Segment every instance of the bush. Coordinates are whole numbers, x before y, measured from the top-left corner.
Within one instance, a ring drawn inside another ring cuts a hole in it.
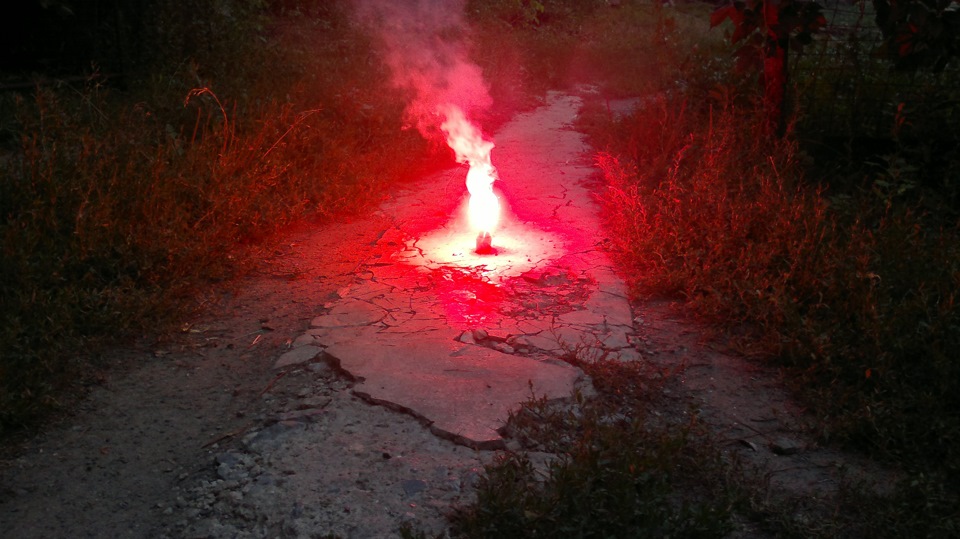
[[[123,341],[149,327],[161,332],[199,303],[198,291],[242,273],[254,260],[252,247],[283,225],[299,219],[322,219],[369,206],[388,183],[415,174],[427,157],[427,146],[416,133],[401,131],[402,95],[383,87],[382,66],[368,60],[367,42],[344,20],[342,11],[323,11],[324,18],[276,19],[270,29],[243,39],[270,45],[245,57],[246,62],[224,62],[229,54],[243,55],[248,49],[224,35],[225,44],[203,48],[195,58],[183,58],[178,70],[173,56],[160,58],[136,91],[105,88],[92,78],[86,86],[41,86],[31,95],[12,99],[3,124],[10,136],[0,166],[0,232],[4,263],[0,271],[0,315],[4,327],[0,349],[0,429],[31,424],[53,407],[94,357],[99,344]],[[252,8],[210,12],[209,28],[255,29],[261,14]],[[165,33],[194,32],[205,19],[201,16],[165,27]],[[286,69],[273,69],[282,50]],[[187,50],[195,36],[181,36]],[[170,47],[163,54],[177,55],[179,49]],[[318,26],[328,35],[314,35]]]
[[[804,178],[803,161],[792,140],[756,139],[754,108],[744,108],[734,92],[715,91],[712,96],[669,94],[647,102],[634,114],[603,128],[607,151],[597,155],[606,182],[603,197],[616,246],[637,293],[678,295],[687,299],[693,312],[723,329],[732,349],[787,366],[788,380],[819,419],[822,440],[841,442],[924,475],[922,492],[937,493],[927,506],[931,521],[953,518],[937,512],[960,499],[955,485],[960,455],[955,449],[960,430],[956,395],[960,394],[960,365],[952,352],[960,345],[960,313],[955,302],[960,268],[960,228],[908,199],[894,199],[878,186],[829,198],[813,185],[829,185],[829,177],[812,184]],[[602,125],[605,112],[597,105],[585,124]]]

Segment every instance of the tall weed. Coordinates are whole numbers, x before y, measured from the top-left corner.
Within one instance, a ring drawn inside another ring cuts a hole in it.
[[[416,134],[401,130],[402,95],[383,87],[382,67],[371,59],[362,37],[335,12],[325,13],[329,20],[277,20],[271,38],[288,52],[283,69],[266,69],[280,57],[268,50],[247,56],[249,69],[239,71],[187,61],[189,69],[169,71],[165,60],[137,92],[104,89],[101,85],[44,87],[17,99],[4,123],[10,133],[0,163],[0,234],[4,262],[0,271],[0,311],[4,328],[0,348],[0,429],[28,425],[44,414],[89,366],[98,344],[160,331],[189,311],[210,284],[230,279],[256,261],[257,243],[292,220],[322,219],[370,206],[390,181],[399,181],[416,172],[428,156],[426,143]],[[297,41],[312,25],[320,25],[327,35]],[[202,81],[225,81],[224,88],[202,85]]]
[[[843,442],[924,473],[925,492],[940,492],[946,501],[960,499],[953,479],[960,468],[958,403],[960,366],[953,351],[960,345],[960,314],[955,301],[960,269],[959,228],[942,226],[943,219],[909,206],[898,207],[869,190],[836,204],[804,179],[802,162],[792,141],[757,139],[751,111],[717,91],[711,99],[664,96],[646,102],[637,112],[608,127],[607,149],[596,158],[605,178],[604,200],[611,230],[637,293],[682,295],[697,315],[725,329],[728,344],[739,351],[788,366],[788,378],[819,418],[822,439]],[[943,511],[944,502],[930,499],[930,511]]]
[[[744,120],[744,111],[729,102],[692,108],[683,100],[663,96],[652,99],[639,111],[628,119],[630,136],[622,141],[626,158],[602,152],[597,159],[607,181],[604,197],[614,216],[609,223],[615,230],[625,262],[635,269],[635,286],[646,292],[657,291],[684,295],[702,315],[751,331],[756,338],[763,328],[775,328],[798,307],[817,299],[797,292],[799,283],[816,273],[815,254],[832,236],[822,200],[804,193],[795,183],[795,162],[789,144],[757,140]],[[765,345],[775,344],[781,339],[774,333],[763,335]]]

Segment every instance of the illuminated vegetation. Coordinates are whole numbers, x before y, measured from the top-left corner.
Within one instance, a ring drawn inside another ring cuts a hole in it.
[[[960,347],[960,307],[957,302],[960,267],[957,177],[960,161],[951,149],[958,135],[956,126],[942,126],[939,117],[957,113],[943,94],[944,79],[927,94],[928,78],[916,74],[902,103],[884,103],[891,111],[889,144],[875,153],[837,156],[819,150],[817,138],[848,129],[844,116],[819,117],[815,107],[800,111],[800,127],[784,139],[764,135],[762,89],[713,61],[696,61],[680,77],[682,87],[669,87],[623,119],[612,119],[602,103],[593,103],[581,122],[592,134],[606,186],[603,195],[616,248],[639,296],[664,295],[683,298],[696,316],[726,331],[724,341],[733,350],[785,367],[785,379],[819,420],[819,439],[866,453],[902,468],[907,476],[891,498],[870,497],[869,510],[851,497],[830,533],[876,536],[948,536],[958,524],[960,454],[955,443],[960,436],[960,364],[954,351]],[[890,68],[873,63],[859,71],[834,71],[835,75],[879,77]],[[852,131],[847,140],[833,143],[849,146],[874,134]],[[910,136],[903,136],[902,124],[910,124]],[[956,77],[956,69],[941,76]]]
[[[590,132],[605,183],[602,194],[614,247],[637,295],[681,297],[696,317],[717,327],[728,349],[780,366],[796,395],[818,417],[819,440],[871,455],[904,471],[904,478],[889,497],[849,487],[833,502],[832,517],[811,524],[784,509],[748,503],[722,479],[723,471],[700,470],[708,485],[731,496],[707,534],[721,533],[726,510],[761,519],[773,534],[808,536],[950,536],[958,527],[960,453],[955,449],[960,433],[960,365],[953,350],[960,348],[958,188],[957,126],[943,122],[957,113],[956,96],[943,93],[958,76],[956,69],[930,77],[914,73],[900,102],[881,103],[888,111],[890,140],[872,153],[856,152],[861,141],[875,142],[876,133],[856,130],[856,117],[836,113],[845,103],[830,99],[831,111],[818,117],[817,100],[799,110],[796,127],[784,138],[769,135],[762,89],[755,79],[733,71],[733,52],[718,29],[712,36],[688,30],[709,15],[698,5],[670,11],[638,6],[585,20],[582,26],[596,32],[596,41],[577,36],[600,66],[605,52],[620,69],[594,72],[603,87],[581,114],[580,127]],[[666,447],[678,438],[631,437],[642,429],[625,425],[620,438],[602,438],[606,423],[619,416],[615,407],[600,406],[578,417],[575,435],[561,427],[537,430],[538,444],[564,439],[563,460],[540,482],[521,455],[493,467],[481,491],[481,506],[466,514],[464,529],[472,536],[488,536],[526,526],[550,536],[590,523],[589,511],[565,504],[565,492],[592,493],[596,484],[584,470],[596,469],[599,462],[583,458],[619,447],[618,457],[605,460],[615,470],[619,459],[641,458],[635,447]],[[817,63],[797,77],[799,92],[811,86],[801,75],[815,73],[820,88],[863,84],[863,80],[905,79],[843,42],[839,63],[858,55],[857,69],[825,70],[824,55],[803,60]],[[606,99],[628,88],[645,96],[636,112],[617,118]],[[684,527],[650,531],[626,513],[611,534],[699,533]],[[604,506],[621,481],[639,486],[642,477],[616,473],[594,504]],[[640,373],[622,373],[615,391],[651,382]],[[647,53],[627,55],[633,64],[623,65],[623,35],[640,36],[631,43]],[[648,498],[632,502],[652,510],[665,500],[652,488]],[[648,463],[642,468],[668,478],[677,468]],[[701,499],[672,491],[673,501]],[[832,143],[844,149],[834,154],[821,150]],[[858,80],[823,80],[826,73]],[[687,451],[694,451],[696,437],[687,437]],[[517,491],[502,491],[511,483],[522,485]],[[705,452],[698,462],[712,462]]]
[[[730,50],[718,29],[708,33],[709,9],[698,4],[667,9],[629,2],[614,10],[604,2],[473,0],[466,7],[474,19],[475,58],[484,70],[499,110],[486,125],[535,102],[546,89],[589,83],[600,90],[580,119],[598,151],[612,238],[637,294],[681,297],[698,317],[725,331],[729,348],[783,367],[797,394],[820,419],[820,438],[885,460],[906,471],[906,480],[887,498],[850,491],[838,503],[834,517],[813,529],[782,514],[770,518],[769,530],[783,535],[950,536],[960,525],[960,366],[956,352],[960,347],[960,250],[957,127],[954,94],[917,101],[890,152],[871,155],[871,167],[845,167],[818,155],[805,141],[833,129],[815,110],[800,110],[796,131],[782,139],[761,136],[762,109],[755,80],[730,73]],[[125,90],[102,85],[98,79],[0,95],[0,433],[36,424],[82,381],[103,345],[176,328],[176,322],[202,302],[202,291],[244,272],[271,234],[295,220],[318,220],[368,208],[388,182],[416,176],[426,167],[447,165],[451,156],[402,127],[403,94],[384,87],[384,70],[339,2],[240,2],[230,14],[213,7],[156,1],[159,33],[145,37],[156,54],[129,76]],[[717,535],[729,530],[732,513],[771,512],[750,504],[747,485],[736,485],[699,431],[661,425],[652,432],[643,413],[611,430],[608,420],[624,406],[645,407],[645,400],[587,402],[582,416],[556,416],[538,441],[566,454],[545,481],[533,480],[534,470],[524,455],[511,455],[487,471],[478,505],[461,514],[460,529],[473,537],[536,527],[546,535],[561,535],[591,524],[595,507],[630,517],[624,522],[605,521],[613,533]],[[636,113],[613,117],[605,97],[647,95]],[[608,395],[640,382],[648,373],[618,371]],[[574,503],[586,491],[590,505]],[[886,76],[877,70],[857,79]],[[952,142],[944,152],[936,137]]]
[[[320,220],[369,206],[387,182],[414,175],[431,154],[421,137],[400,129],[403,96],[383,86],[383,66],[368,61],[369,45],[337,6],[325,3],[308,14],[280,9],[264,15],[257,1],[239,5],[232,13],[169,2],[155,3],[164,30],[145,47],[162,51],[140,70],[126,74],[129,91],[108,87],[93,75],[87,83],[44,85],[28,92],[3,94],[3,155],[0,161],[0,239],[4,255],[0,277],[0,429],[26,425],[58,406],[58,399],[85,373],[101,343],[123,341],[157,329],[166,331],[201,302],[209,285],[236,276],[257,259],[262,239],[293,220]]]

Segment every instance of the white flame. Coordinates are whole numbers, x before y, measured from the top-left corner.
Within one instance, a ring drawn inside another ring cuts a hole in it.
[[[493,191],[493,182],[498,179],[496,168],[492,165],[490,154],[494,146],[493,142],[484,139],[478,129],[466,117],[461,109],[455,105],[448,104],[440,107],[440,112],[447,118],[440,127],[447,134],[447,143],[454,150],[458,163],[469,163],[469,169],[466,180],[467,189],[470,194],[468,209],[471,226],[481,233],[492,233],[498,222],[500,210],[499,201]]]

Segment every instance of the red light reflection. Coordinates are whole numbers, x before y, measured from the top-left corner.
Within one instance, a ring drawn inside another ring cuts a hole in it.
[[[501,288],[475,273],[462,269],[445,267],[438,270],[433,274],[437,277],[436,290],[447,319],[450,325],[458,329],[471,329],[494,325],[502,318],[501,309],[505,295]]]

